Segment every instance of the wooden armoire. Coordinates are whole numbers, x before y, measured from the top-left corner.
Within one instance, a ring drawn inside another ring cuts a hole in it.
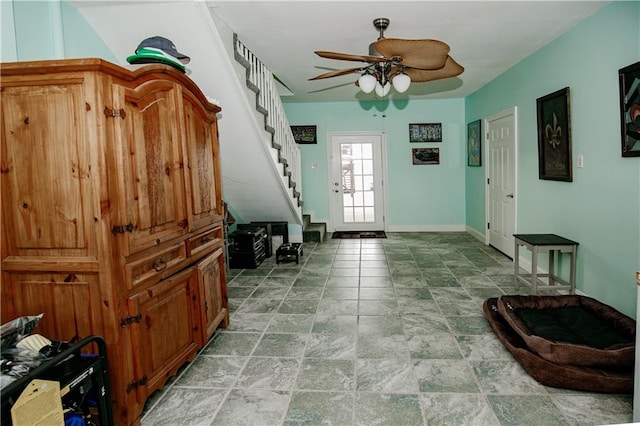
[[[129,69],[98,59],[1,63],[1,162],[2,246],[1,314],[3,323],[19,316],[45,314],[33,333],[64,341],[100,334],[107,342],[114,415],[117,424],[138,424],[146,398],[195,356],[219,326],[229,325],[223,242],[223,216],[217,123],[218,106],[212,105],[188,76],[167,65],[155,64]]]

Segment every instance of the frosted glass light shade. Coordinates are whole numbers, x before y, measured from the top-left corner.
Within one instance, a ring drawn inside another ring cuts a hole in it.
[[[369,74],[364,74],[359,78],[358,83],[359,86],[361,90],[365,93],[371,93],[374,89],[375,88],[377,83],[376,79],[373,75]]]
[[[388,82],[383,86],[377,82],[375,86],[375,91],[378,96],[382,97],[386,96],[389,92],[392,85]]]
[[[409,88],[411,81],[410,77],[406,74],[402,73],[393,77],[392,82],[393,85],[397,92],[402,93],[403,93]]]

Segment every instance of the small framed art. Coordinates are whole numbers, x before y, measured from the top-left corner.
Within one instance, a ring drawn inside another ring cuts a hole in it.
[[[295,142],[299,144],[317,144],[316,127],[315,125],[307,125],[303,126],[290,126],[294,137]]]
[[[409,124],[409,140],[411,143],[430,142],[442,142],[442,123],[421,123],[419,124]]]
[[[619,70],[620,110],[621,122],[622,154],[623,157],[636,157],[640,156],[640,61]]]
[[[412,148],[412,165],[436,165],[440,163],[440,155],[439,148]]]
[[[572,182],[572,156],[570,126],[569,86],[537,99],[537,119],[538,147],[539,179]]]
[[[467,148],[468,166],[473,167],[477,167],[481,166],[481,149],[482,143],[481,124],[481,120],[477,120],[467,124]]]

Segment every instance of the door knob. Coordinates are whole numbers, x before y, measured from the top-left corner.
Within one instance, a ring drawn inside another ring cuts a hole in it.
[[[514,198],[514,194],[507,194],[506,197],[509,198]]]

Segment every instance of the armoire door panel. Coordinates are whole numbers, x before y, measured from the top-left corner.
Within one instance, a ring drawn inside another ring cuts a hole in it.
[[[218,249],[203,260],[198,263],[198,280],[200,288],[201,306],[200,310],[203,321],[203,346],[207,342],[221,323],[226,327],[228,323],[228,315],[227,302],[225,298],[226,291],[223,288],[223,276],[221,273],[225,267],[223,253],[223,249]]]
[[[11,255],[24,255],[29,254],[78,256],[86,254],[87,236],[85,219],[90,213],[89,167],[85,144],[86,134],[84,122],[85,104],[82,84],[56,83],[55,80],[44,86],[2,87],[2,185],[4,226],[11,228],[12,236],[9,243]],[[64,144],[56,143],[64,139]]]
[[[151,393],[158,388],[186,361],[192,358],[199,347],[195,336],[201,332],[194,308],[193,298],[196,298],[197,282],[196,269],[192,267],[168,278],[129,299],[128,306],[130,318],[140,318],[130,324],[136,347],[145,349],[139,351],[140,355],[136,369],[138,378],[146,377],[146,383],[137,390],[138,394],[142,401]]]
[[[219,176],[217,176],[219,164],[217,157],[217,133],[217,129],[215,116],[211,117],[197,105],[193,103],[189,97],[183,97],[185,136],[188,159],[188,178],[191,194],[191,201],[192,229],[198,229],[213,223],[222,218],[221,193],[217,184]]]
[[[180,135],[177,126],[168,126],[164,124],[174,122],[178,107],[176,99],[176,89],[172,86],[155,86],[150,82],[134,91],[127,92],[123,124],[125,128],[122,133],[126,139],[125,160],[125,186],[127,218],[133,225],[131,232],[125,232],[129,239],[129,254],[158,244],[186,233],[188,225],[185,203],[185,192]]]

